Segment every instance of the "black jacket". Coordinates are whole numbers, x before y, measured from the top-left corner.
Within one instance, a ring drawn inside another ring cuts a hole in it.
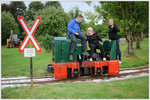
[[[121,32],[120,31],[115,23],[114,24],[113,28],[111,28],[111,26],[108,27],[109,39],[114,40],[120,39],[119,38],[119,34],[118,36],[117,32]]]
[[[87,40],[89,43],[90,44],[99,44],[99,41],[103,41],[102,40],[97,34],[97,33],[92,34],[94,35],[87,36]]]

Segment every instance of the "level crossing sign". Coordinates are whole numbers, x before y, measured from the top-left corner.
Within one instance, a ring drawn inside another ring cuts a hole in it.
[[[37,17],[31,27],[30,29],[21,15],[20,17],[19,15],[18,20],[24,30],[26,34],[26,36],[21,45],[19,48],[19,53],[23,52],[27,45],[30,40],[38,53],[41,53],[41,48],[38,43],[35,37],[34,38],[34,33],[38,26],[41,20],[41,17],[39,16]]]

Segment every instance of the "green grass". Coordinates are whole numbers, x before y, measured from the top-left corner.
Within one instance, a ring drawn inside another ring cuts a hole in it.
[[[127,42],[126,45],[120,45],[120,47],[122,55],[122,64],[120,64],[120,68],[135,67],[141,66],[145,65],[149,63],[149,39],[147,38],[145,38],[144,41],[141,41],[141,49],[136,49],[136,42],[134,42],[134,48],[135,56],[130,56],[124,55],[124,53],[127,47]]]
[[[6,48],[6,46],[3,46],[2,49],[2,77],[8,77],[25,76],[30,76],[30,58],[28,57],[24,57],[24,53],[20,53],[18,52],[18,48]],[[43,76],[48,75],[45,70],[47,68],[47,64],[50,64],[50,59],[52,56],[52,54],[50,53],[46,53],[44,49],[43,48],[41,53],[36,53],[36,56],[32,58],[33,66],[33,75],[36,76]]]
[[[64,99],[86,99],[84,98],[91,99],[122,99],[120,98],[129,99],[148,99],[149,97],[149,78],[147,77],[140,77],[142,78],[138,78],[123,80],[107,82],[103,82],[95,83],[96,82],[88,83],[65,83],[46,85],[34,86],[33,90],[32,88],[31,90],[30,87],[22,87],[8,88],[2,89],[2,98],[8,99],[17,99],[15,98],[22,99],[42,99],[40,98],[47,99],[55,99],[59,98]]]
[[[25,58],[23,53],[19,53],[18,50],[18,48],[6,48],[6,46],[2,46],[2,77],[7,77],[24,76],[29,76],[30,74],[30,62],[29,64],[30,58]],[[133,56],[127,57],[124,55],[123,54],[124,53],[127,46],[127,42],[125,45],[120,45],[121,50],[123,56],[122,57],[122,64],[120,64],[120,68],[135,67],[136,67],[148,64],[149,50],[148,38],[145,38],[144,41],[141,41],[141,49],[135,49],[135,55],[137,56],[136,58]],[[40,54],[38,53],[37,52],[35,57],[33,57],[33,75],[36,76],[42,76],[49,75],[49,74],[45,72],[46,67],[47,69],[47,64],[49,64],[52,57],[51,51],[50,53],[46,53],[44,49],[42,49],[42,53]],[[135,43],[134,41],[134,45],[135,47]]]

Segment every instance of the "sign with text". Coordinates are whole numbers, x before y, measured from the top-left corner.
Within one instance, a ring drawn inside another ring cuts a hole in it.
[[[35,55],[35,48],[25,48],[24,51],[24,57],[34,57]]]

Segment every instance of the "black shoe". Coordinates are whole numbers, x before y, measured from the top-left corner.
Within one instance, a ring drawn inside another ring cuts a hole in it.
[[[73,55],[70,55],[69,58],[69,60],[73,60]]]
[[[89,54],[90,53],[86,52],[81,53],[86,56],[89,56]]]

